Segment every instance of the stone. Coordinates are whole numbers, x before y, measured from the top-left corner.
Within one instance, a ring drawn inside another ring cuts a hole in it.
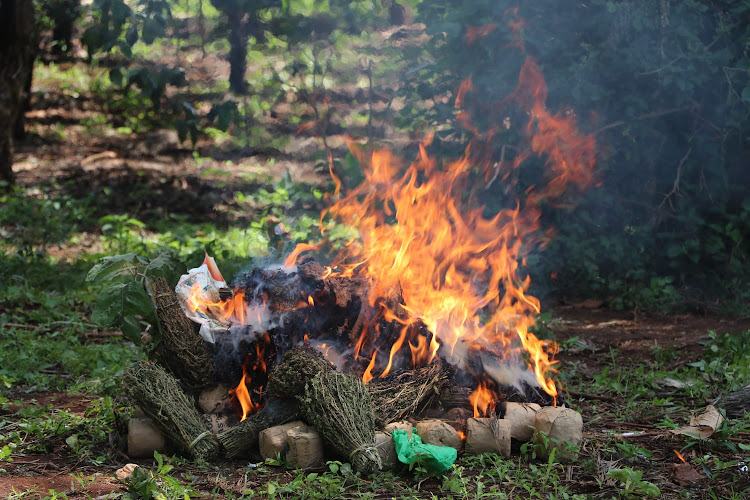
[[[509,458],[511,450],[511,422],[503,419],[489,418],[468,418],[467,425],[465,451],[470,454],[495,453]]]
[[[433,419],[419,422],[416,425],[417,433],[421,438],[423,443],[444,446],[450,446],[460,451],[462,444],[461,438],[456,430],[451,425],[441,420]]]
[[[131,418],[128,422],[128,456],[131,458],[148,458],[153,457],[155,451],[163,451],[166,445],[166,440],[164,435],[151,419],[145,418]]]
[[[307,425],[301,421],[296,421],[265,429],[259,433],[259,443],[260,453],[263,459],[275,459],[279,454],[282,458],[286,456],[288,448],[288,432],[297,429],[306,429]]]
[[[510,437],[519,441],[524,442],[530,441],[534,434],[534,430],[536,415],[541,409],[540,405],[533,403],[517,403],[509,402],[505,404],[505,411],[504,420],[509,421],[511,426]]]
[[[288,451],[286,457],[286,464],[292,467],[305,468],[322,467],[325,463],[323,449],[323,440],[319,433],[309,427],[293,429],[287,432],[288,444]]]

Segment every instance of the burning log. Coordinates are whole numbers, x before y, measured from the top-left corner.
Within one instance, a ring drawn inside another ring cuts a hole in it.
[[[375,443],[375,427],[373,411],[370,395],[361,379],[355,376],[334,372],[322,372],[316,376],[307,384],[304,398],[302,402],[302,409],[307,421],[312,424],[335,451],[350,461],[355,469],[364,475],[379,471],[383,466]]]
[[[400,419],[417,413],[421,409],[429,406],[437,399],[448,382],[448,374],[441,363],[432,363],[427,366],[406,372],[395,373],[384,378],[373,380],[367,385],[373,404],[376,424],[381,427]]]
[[[218,435],[217,439],[223,445],[227,458],[236,458],[247,454],[258,446],[260,432],[267,428],[298,420],[299,416],[299,404],[293,400],[284,400],[273,397],[268,397],[264,407],[257,413],[249,416],[243,421]]]
[[[156,349],[157,360],[162,364],[190,391],[196,391],[211,384],[213,379],[214,365],[213,360],[208,348],[196,330],[197,325],[192,322],[185,314],[178,302],[177,297],[165,278],[158,277],[150,281],[151,295],[155,305],[162,335],[161,341]]]
[[[201,417],[190,397],[182,390],[178,381],[160,366],[151,362],[140,362],[130,366],[122,376],[122,382],[129,396],[134,400],[147,416],[151,418],[169,439],[196,458],[209,459],[218,455],[220,445],[210,432],[206,430]]]

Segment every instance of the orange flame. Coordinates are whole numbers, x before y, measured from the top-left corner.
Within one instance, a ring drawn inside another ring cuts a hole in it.
[[[370,278],[370,306],[393,290],[401,291],[403,315],[385,308],[377,317],[402,323],[398,338],[390,340],[390,354],[380,377],[391,372],[397,355],[411,356],[412,364],[431,361],[441,343],[461,368],[469,351],[488,353],[500,360],[516,360],[522,353],[541,388],[555,398],[558,392],[553,379],[555,344],[538,338],[529,331],[540,311],[540,301],[529,294],[530,278],[521,278],[520,267],[530,249],[549,240],[550,232],[540,231],[541,203],[554,204],[573,186],[582,189],[594,184],[595,143],[593,137],[579,132],[573,113],[551,113],[546,107],[547,87],[536,61],[527,56],[515,90],[501,105],[515,103],[531,117],[525,129],[527,143],[508,164],[514,170],[533,154],[546,158],[545,183],[528,189],[524,200],[487,218],[482,207],[471,207],[472,197],[465,194],[476,182],[475,171],[489,179],[494,170],[490,148],[477,141],[492,139],[492,130],[482,137],[470,122],[471,114],[462,110],[456,118],[477,136],[460,159],[443,166],[427,154],[426,144],[421,145],[416,159],[407,167],[389,151],[379,150],[367,154],[351,141],[349,150],[364,168],[365,182],[342,196],[323,214],[358,229],[361,239],[344,247],[335,258],[334,266]],[[375,367],[375,349],[389,349],[389,345],[377,345],[381,336],[377,325],[363,329],[354,352],[371,358],[364,378],[369,380]],[[429,357],[426,353],[414,326],[421,321],[433,335]],[[472,85],[468,78],[457,92],[456,107],[460,107]],[[477,412],[487,400],[484,385],[475,394]],[[519,38],[523,23],[520,19],[511,22],[512,33]],[[300,244],[287,262],[293,262],[310,244]]]
[[[364,383],[366,384],[371,380],[373,379],[372,371],[373,367],[374,369],[377,352],[378,351],[373,351],[373,354],[369,364],[368,365],[366,370],[364,373],[362,378]]]
[[[246,305],[244,301],[244,292],[241,290],[236,290],[231,299],[221,300],[217,297],[210,296],[207,291],[203,290],[198,283],[193,283],[190,294],[187,301],[188,308],[192,311],[201,313],[206,316],[225,323],[233,323],[244,324],[246,312]]]
[[[493,408],[495,399],[494,394],[485,383],[481,382],[469,397],[469,401],[474,410],[474,418],[477,418],[487,416],[489,411]]]
[[[256,412],[264,405],[261,403],[254,403],[248,390],[248,385],[251,381],[251,377],[248,373],[248,365],[250,365],[254,373],[266,374],[266,365],[264,357],[264,347],[259,342],[255,346],[255,358],[248,356],[243,364],[243,375],[237,387],[228,391],[230,395],[237,399],[242,409],[241,421],[245,420],[247,416]],[[261,385],[258,392],[262,392],[263,387]]]
[[[495,23],[491,22],[481,26],[471,26],[467,27],[466,38],[466,45],[470,46],[478,40],[478,39],[488,35],[494,31],[497,27]]]

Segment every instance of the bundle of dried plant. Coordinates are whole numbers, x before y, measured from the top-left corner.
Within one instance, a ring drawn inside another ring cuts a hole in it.
[[[168,438],[195,458],[208,459],[215,457],[219,451],[219,444],[212,434],[207,430],[193,401],[181,388],[179,382],[159,365],[151,362],[139,362],[130,366],[122,376],[123,386],[127,393],[143,411],[165,434]]]
[[[383,466],[375,443],[375,427],[372,402],[368,391],[361,379],[355,376],[332,371],[319,373],[307,384],[305,394],[301,406],[306,421],[314,426],[324,439],[344,458],[350,461],[355,469],[364,475],[379,471]]]
[[[168,369],[188,391],[197,391],[213,383],[214,361],[209,349],[202,337],[197,333],[197,325],[190,320],[182,309],[174,292],[164,277],[157,277],[150,282],[150,292],[155,305],[161,333],[161,339],[155,351],[156,359]]]
[[[439,396],[448,382],[448,372],[440,362],[436,361],[424,367],[405,372],[395,373],[382,379],[372,380],[367,386],[372,399],[376,424],[381,427],[415,413],[428,406]]]
[[[305,385],[321,372],[335,371],[334,366],[318,351],[306,346],[297,346],[286,352],[270,374],[270,381],[266,393],[284,398],[295,398],[304,396]]]

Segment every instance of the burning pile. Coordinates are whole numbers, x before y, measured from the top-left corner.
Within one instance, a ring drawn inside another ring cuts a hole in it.
[[[581,415],[561,407],[554,378],[554,344],[536,337],[531,331],[541,303],[529,294],[530,280],[519,271],[531,249],[545,243],[551,234],[540,230],[541,206],[559,204],[566,193],[593,185],[594,139],[579,132],[572,114],[553,114],[545,108],[546,86],[536,62],[527,57],[515,92],[498,106],[516,105],[530,117],[524,131],[529,146],[508,160],[491,156],[493,133],[482,134],[472,126],[469,112],[462,109],[472,81],[463,82],[457,96],[458,120],[475,135],[462,158],[445,166],[427,154],[430,137],[421,144],[416,159],[407,167],[389,151],[364,152],[352,141],[350,150],[364,168],[365,182],[344,195],[338,178],[332,204],[321,216],[320,241],[300,244],[281,265],[256,268],[238,277],[230,289],[211,258],[182,278],[175,293],[155,293],[164,338],[156,357],[180,381],[188,399],[206,389],[226,400],[220,416],[214,414],[205,420],[230,427],[215,436],[228,458],[251,454],[260,440],[260,447],[306,457],[297,464],[317,463],[307,452],[323,442],[363,471],[373,471],[387,460],[374,427],[391,431],[396,420],[410,418],[402,430],[410,432],[414,422],[423,442],[463,448],[462,432],[467,451],[510,453],[510,442],[532,439],[531,425],[557,439],[580,441]],[[527,189],[522,200],[490,217],[476,204],[470,186],[498,178],[512,184],[515,172],[532,154],[546,158],[546,183]],[[329,267],[301,254],[325,248],[330,219],[357,229],[360,236],[337,251]],[[168,435],[190,453],[200,441],[214,442],[196,431],[176,433],[172,423],[163,423]],[[174,316],[177,302],[182,305],[181,318]],[[304,441],[309,449],[291,449]],[[152,404],[132,394],[140,404]]]

